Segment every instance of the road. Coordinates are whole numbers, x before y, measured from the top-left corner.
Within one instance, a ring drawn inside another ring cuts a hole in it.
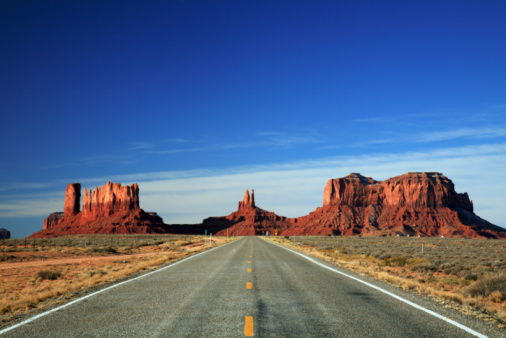
[[[327,263],[317,264],[295,253],[257,237],[245,237],[150,274],[96,294],[3,333],[4,337],[102,337],[106,336],[137,337],[242,337],[252,335],[258,337],[464,337],[474,335],[462,329],[376,289],[324,267],[337,268]],[[497,336],[505,333],[460,315],[448,309],[440,308],[433,303],[388,286],[382,287],[425,308],[429,308],[486,335]]]

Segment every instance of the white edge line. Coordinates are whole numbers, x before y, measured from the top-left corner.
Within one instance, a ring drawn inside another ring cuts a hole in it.
[[[90,294],[77,299],[53,309],[50,310],[37,315],[19,323],[1,330],[0,331],[0,335],[36,320],[49,314],[60,310],[81,301],[111,289],[119,286],[145,277],[172,267],[178,264],[201,255],[223,247],[234,242],[236,242],[232,241],[223,245],[201,252],[178,261],[159,269],[147,273],[142,275],[113,285]]]
[[[327,266],[301,253],[288,248],[279,244],[268,241],[264,239],[267,242],[276,245],[300,256],[324,268],[332,271],[359,282],[377,290],[390,296],[415,308],[425,312],[429,314],[461,329],[477,337],[486,338],[487,336],[480,333],[455,321],[445,317],[437,313],[392,293],[372,284]]]

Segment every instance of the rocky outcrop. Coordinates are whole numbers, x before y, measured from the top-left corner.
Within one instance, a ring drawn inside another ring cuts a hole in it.
[[[0,228],[0,239],[10,239],[11,237],[10,231],[4,228]]]
[[[203,221],[203,227],[217,235],[259,235],[279,233],[289,227],[291,223],[288,218],[276,215],[277,214],[259,208],[255,205],[254,190],[252,189],[251,197],[248,190],[246,190],[243,200],[238,203],[238,210],[227,216],[221,217],[209,217]]]
[[[484,220],[474,214],[472,202],[466,193],[457,193],[451,180],[442,174],[435,172],[420,172],[418,173],[409,173],[383,181],[379,181],[354,173],[342,178],[329,180],[324,188],[323,206],[306,216],[299,218],[299,232],[303,232],[310,228],[314,233],[344,235],[399,235],[492,238],[506,238],[506,230]]]
[[[68,184],[65,194],[64,212],[53,213],[44,220],[43,230],[31,236],[36,237],[48,237],[72,234],[141,233],[203,234],[205,230],[216,235],[261,235],[267,233],[281,235],[363,235],[367,236],[394,235],[460,237],[481,238],[506,238],[506,230],[490,223],[474,214],[473,204],[466,193],[457,193],[452,181],[441,173],[433,172],[407,173],[381,182],[355,173],[342,178],[328,180],[324,189],[322,206],[305,216],[294,218],[280,216],[256,206],[254,192],[246,190],[242,201],[238,201],[238,209],[227,216],[206,218],[202,224],[186,225],[166,225],[157,214],[144,212],[139,206],[139,189],[137,184],[126,186],[108,182],[103,187],[92,190],[83,189],[83,211],[80,211],[80,183]]]
[[[83,202],[83,217],[90,218],[102,217],[109,216],[115,213],[139,209],[139,189],[137,184],[133,184],[130,186],[123,186],[119,183],[108,183],[100,188],[96,187],[94,191],[84,189]]]
[[[77,215],[80,211],[81,184],[77,183],[72,183],[67,185],[65,194],[64,209],[64,216],[71,217]]]
[[[457,193],[451,180],[442,174],[435,172],[409,173],[383,181],[379,181],[354,173],[342,178],[329,180],[324,188],[323,206],[305,216],[294,218],[283,217],[255,206],[253,196],[246,191],[243,201],[239,202],[238,210],[225,217],[212,217],[204,220],[203,225],[214,230],[223,235],[228,231],[240,235],[256,235],[265,233],[283,235],[367,235],[371,236],[388,235],[433,236],[483,238],[506,238],[506,230],[490,223],[474,214],[472,202],[466,193]]]
[[[83,210],[80,212],[81,185],[77,183],[68,184],[65,192],[64,211],[50,214],[44,221],[42,230],[29,237],[45,237],[62,236],[72,234],[137,233],[163,233],[167,232],[166,226],[161,218],[155,213],[144,212],[139,206],[139,189],[137,183],[129,186],[123,186],[119,183],[108,182],[104,186],[90,190],[84,189],[83,200]]]
[[[255,208],[254,194],[254,190],[252,188],[251,197],[248,190],[245,191],[245,195],[244,196],[243,201],[238,202],[238,210],[244,209],[248,209]]]
[[[60,212],[53,212],[55,213],[51,213],[43,222],[43,230],[46,230],[51,228],[58,224],[59,220],[63,218],[64,217],[64,213]]]
[[[473,206],[466,192],[462,194],[456,193],[452,181],[442,174],[435,172],[410,173],[389,179],[381,182],[353,173],[343,178],[329,180],[324,188],[323,206],[332,205],[345,205],[353,207],[365,207],[373,205],[407,207],[420,209],[461,208],[473,212]]]

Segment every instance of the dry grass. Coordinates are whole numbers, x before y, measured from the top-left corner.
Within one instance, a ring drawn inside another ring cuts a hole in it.
[[[5,326],[17,316],[28,312],[37,311],[56,304],[65,302],[75,297],[88,288],[106,285],[115,281],[153,269],[211,247],[208,243],[204,247],[204,236],[133,235],[129,236],[101,235],[97,236],[27,240],[22,239],[6,240],[0,243],[0,257],[8,256],[0,261],[0,276],[2,283],[0,290],[0,306],[1,326]],[[232,239],[213,237],[213,246],[224,244]]]
[[[307,237],[296,237],[296,249],[305,252],[361,274],[393,285],[408,291],[431,297],[448,307],[453,307],[465,313],[475,315],[487,321],[495,322],[499,327],[506,327],[506,241],[493,240],[430,238],[382,237],[343,237],[309,236]],[[293,238],[269,237],[270,240],[293,247]]]

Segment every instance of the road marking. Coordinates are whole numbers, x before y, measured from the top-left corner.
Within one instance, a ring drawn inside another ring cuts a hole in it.
[[[249,257],[252,258],[252,256]]]
[[[270,242],[266,240],[267,242],[280,247],[300,256],[319,266],[354,280],[370,287],[388,295],[413,307],[429,314],[444,321],[461,329],[477,337],[484,338],[488,337],[470,328],[450,319],[410,301],[372,284],[347,274],[325,265],[303,254],[285,247],[281,245],[274,243]]]
[[[249,267],[247,271],[250,272],[253,270],[250,268]]]
[[[244,335],[249,337],[254,335],[253,326],[253,317],[251,316],[245,316],[245,320]]]
[[[248,264],[252,262],[251,261],[247,261]]]
[[[247,282],[247,289],[252,289],[252,282]]]
[[[188,257],[164,267],[134,278],[118,283],[85,296],[48,311],[35,316],[28,319],[24,321],[4,329],[0,331],[0,335],[1,335],[16,328],[24,325],[49,314],[60,310],[93,296],[114,288],[127,283],[143,278],[150,275],[170,268],[176,265],[201,255],[217,249],[222,248],[230,244],[236,242],[234,241],[222,245]]]

